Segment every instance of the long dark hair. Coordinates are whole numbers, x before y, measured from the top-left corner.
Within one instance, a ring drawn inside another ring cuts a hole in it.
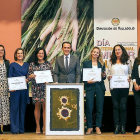
[[[137,64],[140,65],[140,49],[139,47],[138,55],[136,59]]]
[[[3,45],[0,45],[0,47],[2,47],[4,51],[3,60],[7,60],[5,57],[6,54],[5,49]]]
[[[38,60],[38,59],[37,55],[40,50],[43,50],[44,52],[44,56],[43,60],[45,60],[45,63],[47,58],[46,52],[44,48],[40,47],[41,48],[37,48],[35,52],[34,61],[35,65],[39,65]]]
[[[127,62],[129,58],[129,56],[127,52],[123,46],[119,44],[118,44],[116,45],[115,45],[112,52],[110,61],[111,61],[112,64],[116,64],[117,58],[116,54],[115,53],[115,47],[118,46],[122,49],[122,54],[120,60],[122,64],[127,64]]]

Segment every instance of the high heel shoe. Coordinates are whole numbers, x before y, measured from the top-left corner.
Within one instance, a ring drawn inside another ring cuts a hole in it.
[[[43,134],[45,134],[45,130],[42,126],[42,130]]]
[[[139,134],[140,133],[140,129],[138,132],[133,132],[133,135]]]
[[[0,134],[4,134],[3,133],[1,130],[1,126],[0,128]]]
[[[99,127],[96,127],[95,129],[97,134],[100,135],[101,135],[101,131]]]
[[[88,128],[87,133],[86,131],[86,135],[91,135],[93,132],[93,128]]]
[[[42,132],[36,131],[36,134],[40,134]]]
[[[36,128],[36,134],[40,134],[41,133],[39,129],[39,132]]]
[[[3,133],[0,129],[0,134],[4,134]]]

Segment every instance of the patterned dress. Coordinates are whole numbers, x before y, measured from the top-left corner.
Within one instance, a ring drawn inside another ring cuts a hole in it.
[[[41,103],[46,101],[46,94],[45,96],[46,92],[45,94],[46,88],[46,84],[44,83],[36,84],[36,83],[35,79],[29,78],[29,75],[34,74],[34,71],[40,71],[51,70],[52,76],[53,74],[53,69],[50,63],[49,62],[39,63],[40,64],[36,66],[34,62],[30,63],[28,74],[28,77],[29,81],[32,81],[32,101],[34,105],[36,102],[40,102]]]
[[[6,75],[7,73],[4,61],[3,64],[0,64],[0,125],[6,125],[10,124],[10,117],[9,104],[8,87],[7,77]]]

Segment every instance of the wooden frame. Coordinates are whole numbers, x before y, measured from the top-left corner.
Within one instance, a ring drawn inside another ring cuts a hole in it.
[[[77,84],[75,83],[66,83],[64,84],[47,84],[46,87],[46,127],[45,134],[48,135],[84,135],[84,84],[82,83]]]

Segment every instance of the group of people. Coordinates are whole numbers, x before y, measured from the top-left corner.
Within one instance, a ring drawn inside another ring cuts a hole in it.
[[[98,47],[94,47],[91,53],[90,61],[87,61],[83,63],[83,68],[93,68],[93,69],[97,68],[101,68],[102,70],[101,74],[102,78],[100,82],[96,81],[93,80],[95,79],[92,79],[86,82],[84,82],[86,93],[86,109],[87,129],[88,127],[86,134],[88,135],[93,133],[92,120],[92,113],[94,106],[94,98],[96,94],[96,127],[95,129],[97,134],[101,134],[101,130],[100,130],[102,122],[103,109],[105,89],[104,81],[107,77],[109,81],[110,81],[113,75],[120,75],[120,76],[124,75],[129,76],[127,80],[129,84],[132,79],[133,81],[133,89],[136,106],[136,118],[137,126],[135,132],[132,134],[138,134],[140,131],[140,116],[139,118],[140,112],[140,82],[140,66],[139,68],[140,60],[140,48],[139,50],[138,57],[136,58],[132,70],[132,65],[130,59],[129,61],[129,56],[125,49],[122,45],[118,44],[113,47],[113,49],[109,62],[108,68],[108,72],[106,74],[105,65],[103,61],[102,53]],[[125,128],[126,124],[127,106],[127,100],[129,92],[129,87],[127,88],[114,88],[110,87],[110,91],[112,99],[113,106],[113,110],[114,130],[114,134],[119,134],[121,131],[121,135],[126,133]]]
[[[25,62],[23,62],[25,55],[24,50],[21,48],[17,48],[14,54],[14,56],[15,62],[14,62],[9,65],[9,61],[5,59],[5,50],[3,45],[0,45],[0,125],[6,125],[10,124],[11,132],[11,133],[16,134],[23,134],[24,132],[24,126],[26,107],[28,103],[30,103],[28,91],[28,88],[23,90],[11,90],[10,93],[10,102],[9,99],[8,92],[9,94],[7,78],[10,77],[14,77],[25,76],[26,78],[26,82],[32,81],[32,101],[34,105],[35,103],[35,108],[34,112],[36,124],[36,133],[41,133],[40,128],[40,122],[39,124],[40,118],[40,112],[41,106],[42,104],[43,112],[43,126],[42,130],[44,134],[45,132],[45,83],[37,84],[36,85],[34,71],[52,70],[51,71],[53,75],[53,71],[51,66],[49,62],[45,60],[47,59],[47,58],[45,50],[42,48],[38,48],[36,51],[33,62],[29,64]],[[3,133],[0,128],[0,133],[2,134]]]
[[[8,92],[9,94],[7,78],[10,77],[26,76],[26,82],[32,81],[32,102],[35,106],[34,114],[36,123],[36,132],[37,134],[41,133],[40,126],[40,110],[42,105],[43,113],[43,126],[42,130],[45,134],[45,103],[46,99],[45,95],[46,87],[46,83],[37,84],[35,79],[36,75],[33,73],[36,71],[40,71],[51,70],[51,74],[55,83],[80,83],[82,78],[83,73],[81,71],[79,59],[75,56],[70,54],[72,48],[71,43],[67,42],[63,42],[62,48],[64,55],[57,58],[55,62],[55,66],[54,71],[51,65],[47,60],[46,51],[42,48],[37,48],[35,53],[34,60],[30,64],[23,62],[25,56],[24,51],[21,47],[15,50],[14,56],[15,62],[9,64],[9,62],[5,57],[5,50],[3,45],[0,45],[0,108],[0,125],[6,125],[10,124],[11,128],[11,133],[15,134],[20,133],[24,133],[24,124],[26,107],[29,102],[28,89],[22,90],[16,90],[10,91],[10,106],[9,103],[9,99]],[[105,65],[100,48],[98,47],[94,47],[90,55],[90,60],[83,62],[83,68],[89,68],[94,69],[101,68],[101,81],[96,81],[92,78],[88,81],[84,81],[84,87],[86,94],[86,112],[87,126],[87,130],[86,134],[88,135],[93,133],[92,113],[94,106],[94,98],[96,94],[96,127],[95,129],[97,134],[101,134],[101,129],[103,111],[104,97],[106,89],[105,86],[104,81],[107,77],[110,82],[113,75],[128,75],[128,82],[133,81],[133,89],[136,106],[136,115],[137,127],[134,134],[138,134],[140,131],[140,80],[140,50],[138,56],[135,60],[133,67],[133,69],[127,53],[124,47],[118,44],[114,46],[110,59],[110,62],[108,66],[108,72],[106,73]],[[119,132],[125,135],[126,116],[127,100],[129,92],[129,88],[110,88],[112,98],[113,108],[113,116],[115,129],[113,134],[119,134]]]

